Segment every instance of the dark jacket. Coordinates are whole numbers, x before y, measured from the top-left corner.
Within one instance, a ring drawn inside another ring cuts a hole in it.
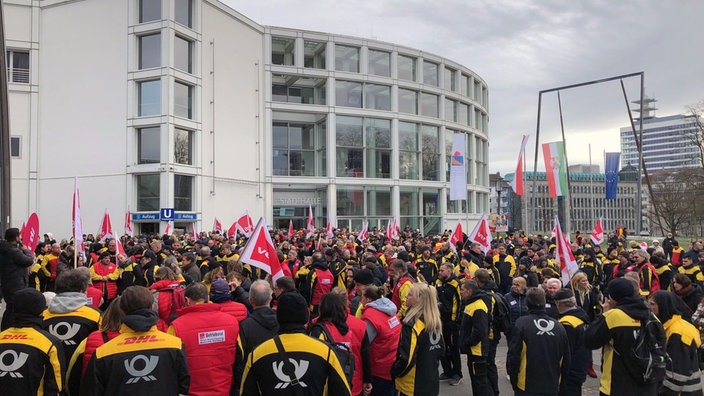
[[[441,331],[430,333],[422,320],[417,319],[412,322],[403,324],[397,351],[396,359],[391,368],[391,375],[395,380],[395,386],[402,394],[435,395],[439,394],[439,373],[438,369],[439,361],[444,352],[444,345]]]
[[[491,302],[487,306],[487,299],[492,298],[483,291],[479,290],[465,301],[464,308],[461,318],[459,341],[460,352],[468,355],[469,358],[477,360],[488,356],[489,348],[489,331],[491,322],[490,309]]]
[[[580,307],[576,307],[564,312],[560,316],[559,321],[565,329],[569,342],[569,347],[571,355],[571,360],[569,363],[569,374],[561,380],[561,386],[569,384],[576,384],[581,385],[586,381],[587,367],[591,359],[591,351],[585,346],[584,332],[589,323],[588,315]]]
[[[443,323],[448,323],[456,321],[460,317],[462,304],[460,294],[460,284],[458,278],[453,274],[449,279],[443,282],[440,278],[436,281],[436,285],[438,297],[439,309]]]
[[[514,326],[517,321],[519,317],[523,316],[528,314],[528,310],[526,298],[526,294],[519,294],[511,290],[510,292],[505,294],[504,296],[509,307],[511,322]]]
[[[157,314],[148,309],[141,309],[125,316],[118,336],[97,349],[89,364],[87,372],[81,385],[81,395],[148,395],[153,396],[187,394],[190,386],[190,374],[182,341],[177,337],[158,331],[156,327]],[[144,343],[143,347],[135,348],[140,343]]]
[[[542,308],[532,308],[527,315],[518,319],[510,337],[507,365],[507,369],[514,390],[534,394],[554,394],[558,392],[560,378],[564,378],[568,375],[570,358],[569,343],[565,329],[558,321],[548,316]]]
[[[233,382],[233,386],[239,388],[244,368],[246,359],[254,348],[263,342],[273,338],[278,333],[279,327],[275,311],[269,307],[260,307],[253,310],[250,315],[239,324],[240,328],[237,342],[236,359],[236,365]]]
[[[28,273],[27,268],[31,266],[34,262],[32,256],[28,253],[23,252],[16,244],[2,240],[0,243],[0,285],[2,289],[2,294],[7,301],[13,302],[14,293],[17,291],[27,287],[28,283]]]
[[[631,349],[635,342],[634,331],[640,329],[641,321],[646,320],[651,314],[641,298],[631,297],[623,297],[615,307],[600,315],[590,324],[585,333],[585,342],[588,349],[595,349],[603,347],[602,354],[602,374],[600,382],[600,392],[606,395],[653,395],[657,393],[657,384],[642,384],[632,378],[625,366],[625,362],[617,351],[626,351]]]

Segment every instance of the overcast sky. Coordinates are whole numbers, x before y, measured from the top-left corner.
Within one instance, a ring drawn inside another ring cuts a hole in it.
[[[589,0],[581,1],[547,0],[536,1],[520,0],[444,0],[440,1],[396,0],[221,0],[236,10],[260,24],[371,38],[419,49],[456,61],[477,73],[487,82],[489,89],[490,172],[514,172],[522,134],[531,134],[527,151],[527,167],[533,170],[538,93],[542,90],[641,71],[645,71],[645,94],[657,99],[658,116],[686,113],[686,107],[704,100],[704,25],[701,21],[704,11],[704,1]],[[567,153],[570,164],[589,163],[589,147],[591,143],[592,160],[603,171],[603,151],[620,151],[619,127],[628,126],[628,118],[620,84],[615,82],[563,91],[561,97],[567,144]],[[560,139],[559,113],[556,93],[543,96],[540,144]],[[640,79],[631,78],[624,81],[629,101],[639,99]],[[538,162],[538,171],[544,170],[541,152]]]

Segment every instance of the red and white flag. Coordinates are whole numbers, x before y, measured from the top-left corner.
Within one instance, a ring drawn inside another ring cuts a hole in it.
[[[131,212],[129,206],[128,207],[127,211],[125,215],[124,228],[125,233],[131,236],[132,238],[134,235],[133,230],[131,222]]]
[[[307,230],[306,234],[306,238],[311,238],[315,231],[315,224],[313,212],[312,207],[310,204],[309,207],[308,217],[306,229]]]
[[[173,231],[173,221],[168,221],[166,225],[165,232],[164,230],[164,235],[171,235],[171,234]]]
[[[523,155],[525,151],[525,147],[528,141],[529,135],[523,135],[521,146],[519,153],[518,162],[514,175],[514,179],[510,183],[511,187],[516,195],[522,196],[524,194],[523,171],[523,161],[524,163]]]
[[[569,241],[563,233],[557,216],[555,216],[556,243],[555,256],[555,262],[559,265],[561,272],[563,285],[569,285],[569,281],[575,273],[579,271],[577,262],[572,252]]]
[[[473,230],[468,237],[468,241],[479,244],[484,254],[486,254],[491,248],[491,243],[493,239],[489,226],[488,221],[486,214],[483,214],[479,221]]]
[[[640,249],[647,252],[648,245],[647,242],[644,241],[639,244]]]
[[[319,238],[316,244],[316,251],[322,251],[323,247],[322,239],[322,235],[319,235]]]
[[[72,204],[72,231],[74,243],[74,246],[85,259],[85,246],[83,238],[83,227],[80,209],[80,194],[78,186],[78,180],[75,176],[74,183],[74,190]],[[76,266],[76,260],[77,256],[74,256],[74,269]]]
[[[36,213],[32,213],[29,217],[27,221],[23,223],[22,228],[20,232],[21,239],[23,244],[32,252],[34,252],[39,242],[39,219]]]
[[[599,218],[590,236],[591,241],[596,245],[601,245],[604,241],[604,232],[602,224],[602,220],[603,219]]]
[[[259,268],[271,274],[273,282],[284,275],[281,264],[279,260],[266,224],[263,218],[260,218],[250,235],[251,236],[244,248],[240,257],[240,261]]]
[[[462,226],[460,221],[458,219],[458,221],[450,237],[448,242],[453,252],[457,253],[457,249],[456,248],[457,242],[461,242],[463,239],[463,231]]]
[[[252,220],[247,211],[245,211],[243,215],[236,221],[236,230],[238,230],[248,238],[252,236],[254,226]]]
[[[357,238],[359,241],[363,241],[367,239],[368,237],[368,222],[365,222],[363,228],[359,234]]]
[[[124,247],[121,242],[120,238],[117,238],[115,239],[116,243],[116,253],[119,254],[126,254]]]
[[[221,222],[216,218],[214,218],[213,231],[218,232],[222,234],[223,230]]]
[[[100,227],[98,234],[97,232],[98,241],[102,242],[105,238],[115,238],[115,236],[112,228],[111,221],[108,209],[106,208]]]
[[[387,239],[391,240],[392,238],[392,230],[391,232],[392,225],[392,221],[390,218],[387,223],[386,229],[386,233],[385,235]]]
[[[551,234],[550,238],[553,239],[551,238],[556,238],[557,234],[557,231],[555,227],[554,227],[551,232]]]
[[[399,230],[400,232],[399,225],[399,221],[395,218],[394,218],[391,232],[392,234],[392,239],[395,239],[399,237]]]
[[[291,219],[289,223],[288,234],[288,240],[293,240],[294,230],[293,224]]]
[[[329,218],[327,223],[326,230],[326,237],[330,239],[334,237],[333,228],[330,220]]]
[[[199,239],[199,234],[197,225],[197,221],[194,221],[192,227],[192,233],[194,236],[194,238]]]

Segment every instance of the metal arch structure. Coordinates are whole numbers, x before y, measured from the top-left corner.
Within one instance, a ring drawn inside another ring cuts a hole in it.
[[[560,91],[591,85],[595,85],[616,80],[620,80],[623,94],[626,105],[630,123],[636,143],[639,155],[638,168],[638,178],[636,210],[636,226],[638,232],[642,231],[642,201],[641,197],[642,181],[641,175],[644,174],[647,182],[649,190],[652,196],[652,191],[648,177],[647,170],[645,166],[641,144],[643,129],[644,84],[644,72],[639,72],[615,76],[597,80],[557,87],[539,91],[538,102],[534,167],[530,199],[531,203],[535,201],[535,196],[537,180],[537,169],[540,141],[541,112],[542,96],[548,93],[557,92],[558,98],[558,103],[560,103],[560,122],[563,144],[565,141],[565,136],[560,98]],[[637,133],[623,83],[624,78],[640,77],[640,105],[639,128]],[[563,228],[569,236],[571,232],[571,221],[570,217],[571,195],[569,168],[567,169],[567,182],[568,184],[566,202],[564,206],[565,211]],[[526,212],[530,214],[529,205],[530,202],[526,202]],[[528,224],[534,224],[534,219],[527,219]],[[568,168],[566,152],[565,154],[566,167]]]

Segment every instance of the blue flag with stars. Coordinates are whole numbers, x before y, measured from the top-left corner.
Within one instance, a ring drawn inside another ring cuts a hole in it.
[[[605,153],[605,199],[616,199],[618,179],[619,179],[618,170],[620,159],[620,152],[614,152],[612,153]]]

